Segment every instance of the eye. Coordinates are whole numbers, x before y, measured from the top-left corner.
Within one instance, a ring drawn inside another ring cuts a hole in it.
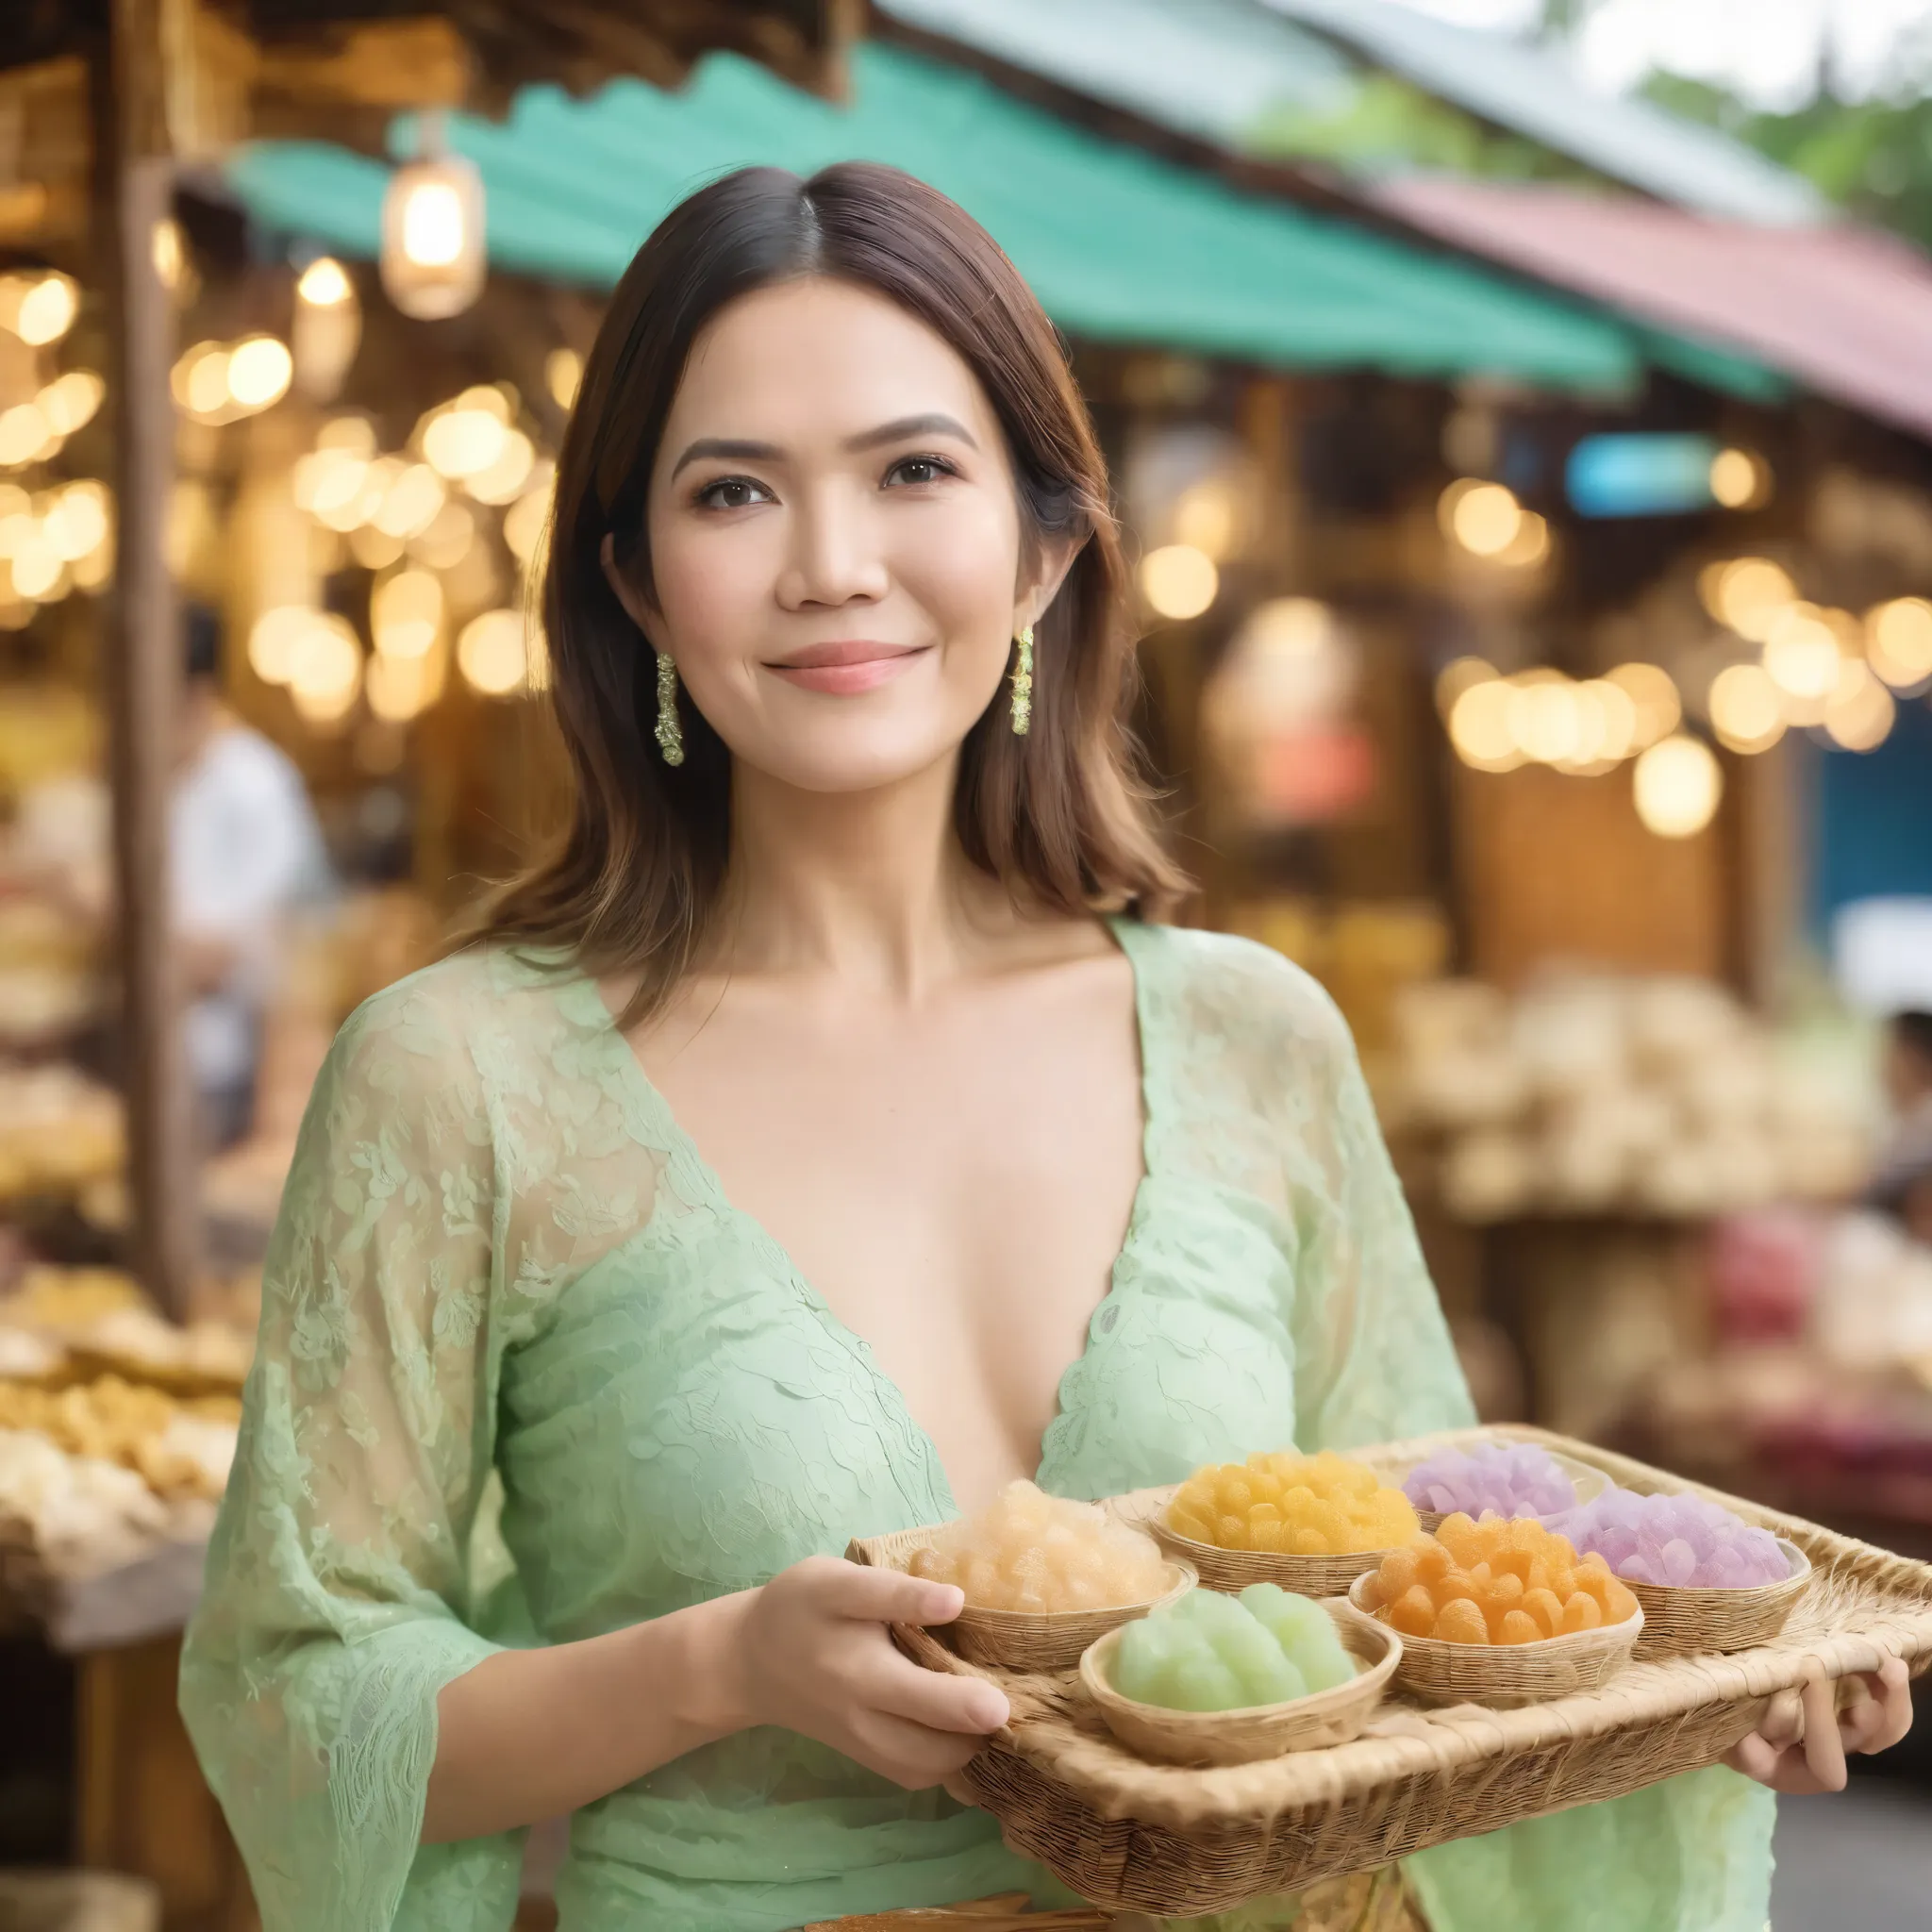
[[[889,487],[894,485],[916,487],[929,485],[948,476],[958,475],[958,469],[943,458],[932,455],[910,456],[898,459],[888,470],[885,480]]]
[[[734,509],[749,507],[755,503],[773,501],[771,493],[764,486],[750,478],[741,476],[726,476],[705,485],[696,491],[693,499],[698,507],[712,509]]]

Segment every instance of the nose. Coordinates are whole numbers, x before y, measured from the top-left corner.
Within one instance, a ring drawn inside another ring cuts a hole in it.
[[[857,602],[877,602],[887,594],[891,575],[881,541],[882,534],[867,491],[830,480],[795,500],[791,524],[789,551],[777,589],[780,602],[787,609],[836,608]]]

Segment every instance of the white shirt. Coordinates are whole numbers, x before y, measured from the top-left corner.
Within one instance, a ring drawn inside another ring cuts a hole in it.
[[[202,1091],[237,1085],[251,1079],[256,1057],[256,1019],[273,986],[285,916],[301,905],[327,897],[332,884],[321,833],[299,770],[276,746],[245,725],[225,724],[212,735],[195,763],[178,777],[170,806],[171,887],[177,930],[187,937],[225,941],[238,949],[238,963],[223,990],[193,1004],[186,1016],[186,1046],[193,1079]]]

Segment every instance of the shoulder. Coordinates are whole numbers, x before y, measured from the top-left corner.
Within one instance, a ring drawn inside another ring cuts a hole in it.
[[[1244,1040],[1257,1055],[1344,1064],[1355,1057],[1347,1024],[1328,993],[1309,974],[1270,947],[1231,934],[1162,925],[1137,924],[1123,928],[1123,937],[1151,990],[1181,1033]]]
[[[591,988],[558,963],[535,961],[503,947],[467,947],[389,986],[364,1001],[344,1022],[330,1056],[337,1076],[373,1085],[396,1098],[440,1091],[486,1107],[492,1090],[524,1084],[527,1070],[564,1026],[567,1003]]]

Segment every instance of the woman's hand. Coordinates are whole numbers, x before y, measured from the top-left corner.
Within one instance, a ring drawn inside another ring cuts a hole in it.
[[[954,1621],[964,1605],[959,1589],[825,1557],[802,1561],[747,1595],[732,1650],[750,1723],[780,1725],[823,1742],[911,1790],[941,1784],[963,1766],[1009,1715],[1007,1698],[990,1682],[932,1673],[910,1662],[892,1645],[887,1624],[941,1624]]]
[[[1774,1698],[1759,1729],[1740,1741],[1724,1758],[1730,1767],[1785,1795],[1807,1795],[1844,1789],[1847,1754],[1879,1752],[1900,1741],[1910,1729],[1912,1711],[1908,1674],[1903,1661],[1889,1657],[1878,1673],[1850,1679],[1857,1692],[1844,1712],[1837,1710],[1837,1680],[1822,1677]]]

